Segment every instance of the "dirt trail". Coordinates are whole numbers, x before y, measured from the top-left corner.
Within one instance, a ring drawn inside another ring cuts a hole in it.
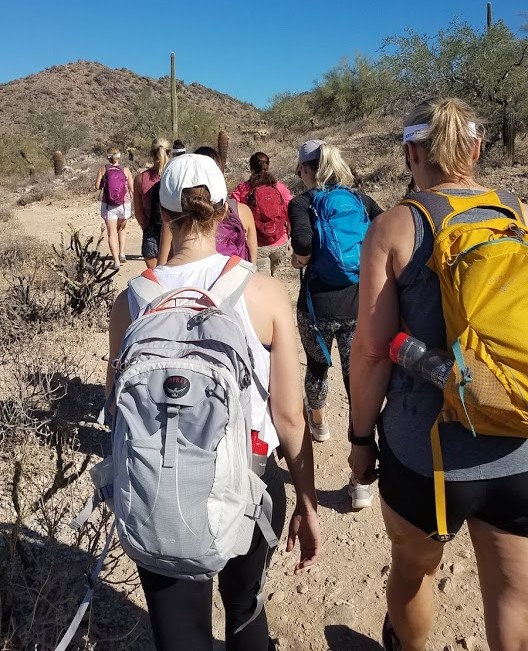
[[[372,508],[353,514],[345,489],[348,479],[346,431],[348,412],[337,356],[334,355],[335,365],[330,371],[329,416],[332,438],[328,442],[314,445],[314,449],[323,553],[317,566],[302,576],[294,576],[291,571],[298,553],[288,554],[284,551],[284,537],[272,560],[266,588],[268,617],[272,636],[278,639],[280,651],[379,650],[380,631],[385,609],[384,591],[390,558],[389,543],[385,534],[377,497]],[[478,588],[475,563],[467,531],[463,530],[446,548],[444,561],[436,579],[439,589],[437,598],[438,616],[427,648],[438,650],[463,648],[464,644],[475,650],[488,648],[484,641],[481,597]],[[46,205],[38,204],[17,211],[17,219],[22,230],[50,243],[58,243],[62,234],[68,235],[68,225],[72,224],[86,235],[98,236],[102,222],[98,214],[98,204],[94,201],[73,199]],[[128,225],[127,262],[116,277],[119,288],[125,287],[126,281],[143,270],[144,265],[139,255],[141,234],[137,223],[133,220]],[[103,378],[105,364],[100,357],[106,346],[106,337],[102,334],[94,337],[92,358],[98,377]],[[296,273],[286,269],[283,276],[291,297],[293,311],[298,288]],[[216,636],[221,641],[221,611],[217,600],[214,612]],[[287,484],[289,509],[293,503],[291,485]],[[142,597],[137,596],[136,603],[144,608]],[[300,343],[299,353],[304,364]],[[105,241],[101,250],[107,250]]]

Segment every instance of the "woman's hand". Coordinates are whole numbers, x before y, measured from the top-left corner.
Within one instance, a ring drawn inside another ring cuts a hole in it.
[[[376,468],[376,462],[379,455],[379,451],[375,441],[371,445],[363,446],[351,445],[351,451],[348,459],[353,481],[360,484],[365,485],[373,483],[377,478],[378,474]]]
[[[298,537],[300,548],[300,561],[295,565],[294,574],[300,574],[314,564],[320,552],[320,534],[317,514],[315,510],[306,511],[297,506],[290,521],[286,550],[288,553],[294,549],[296,540]]]

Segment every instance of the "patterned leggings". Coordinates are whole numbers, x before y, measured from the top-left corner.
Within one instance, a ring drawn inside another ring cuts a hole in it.
[[[307,357],[307,366],[305,380],[305,391],[308,404],[311,409],[319,409],[324,407],[328,391],[328,382],[327,378],[328,368],[324,355],[316,338],[315,329],[310,320],[309,314],[297,309],[297,319],[300,338]],[[356,327],[357,319],[338,320],[315,316],[317,326],[330,352],[335,337],[341,361],[343,379],[347,396],[350,403],[349,373],[350,346]]]

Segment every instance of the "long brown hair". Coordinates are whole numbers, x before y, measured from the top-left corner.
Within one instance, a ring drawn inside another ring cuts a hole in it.
[[[206,186],[198,186],[196,187],[183,189],[181,195],[182,212],[175,212],[164,208],[170,218],[170,227],[172,231],[181,231],[181,229],[188,229],[193,234],[197,236],[208,235],[216,225],[220,221],[225,218],[225,207],[222,201],[214,205],[211,201],[211,196],[209,190]]]
[[[269,171],[269,158],[264,152],[256,152],[249,158],[249,164],[251,172],[251,175],[249,179],[249,183],[252,189],[254,189],[262,185],[274,186],[278,183],[276,179]]]

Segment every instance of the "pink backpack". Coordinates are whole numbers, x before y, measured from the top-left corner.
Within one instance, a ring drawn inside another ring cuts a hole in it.
[[[110,206],[119,206],[124,204],[125,202],[127,191],[127,180],[123,169],[121,166],[105,165],[105,174],[103,178],[103,202]]]

